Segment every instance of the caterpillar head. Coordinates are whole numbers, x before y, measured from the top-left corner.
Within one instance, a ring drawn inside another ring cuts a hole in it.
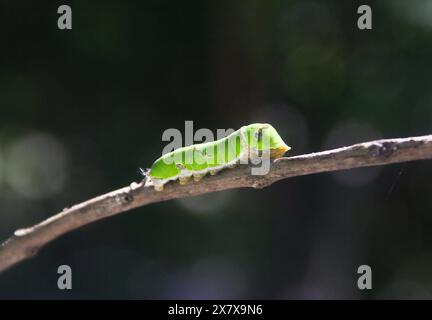
[[[274,128],[270,124],[264,123],[255,123],[244,127],[244,134],[247,141],[249,147],[254,150],[261,151],[270,151],[270,158],[276,158],[280,157],[291,148],[285,144],[285,143]]]

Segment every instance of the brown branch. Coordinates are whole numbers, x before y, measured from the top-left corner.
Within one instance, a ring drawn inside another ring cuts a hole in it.
[[[272,164],[270,172],[264,176],[251,175],[249,165],[241,165],[234,169],[228,169],[214,176],[209,176],[197,183],[193,182],[187,185],[180,185],[176,183],[169,183],[163,192],[158,192],[141,184],[134,183],[130,186],[97,197],[64,210],[56,215],[34,226],[16,231],[14,236],[5,241],[0,247],[0,273],[18,263],[35,255],[41,247],[60,236],[68,232],[98,220],[138,207],[153,203],[223,190],[245,187],[262,188],[282,179],[309,174],[388,164],[415,160],[432,159],[432,135],[426,136],[372,141],[327,151],[285,158],[276,159]]]

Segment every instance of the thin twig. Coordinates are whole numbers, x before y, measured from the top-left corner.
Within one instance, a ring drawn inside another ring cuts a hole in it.
[[[199,182],[192,182],[187,185],[180,185],[176,183],[169,183],[162,192],[155,191],[151,188],[146,188],[140,183],[134,183],[129,186],[97,197],[69,208],[34,226],[24,229],[17,230],[14,235],[4,242],[0,247],[0,273],[16,264],[37,254],[38,250],[46,244],[60,236],[68,232],[93,222],[131,209],[149,204],[178,198],[182,198],[217,191],[244,187],[263,188],[279,180],[291,177],[317,173],[380,165],[432,158],[432,135],[426,136],[372,141],[336,149],[315,153],[285,158],[279,158],[272,163],[270,172],[264,176],[250,175],[251,166],[241,165],[234,169],[228,169],[214,176],[207,176]]]

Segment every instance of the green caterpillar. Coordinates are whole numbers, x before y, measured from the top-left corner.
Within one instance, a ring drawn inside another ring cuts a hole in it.
[[[150,169],[143,174],[146,176],[145,186],[152,186],[158,191],[162,191],[165,184],[171,181],[178,179],[182,185],[187,183],[192,176],[197,182],[209,172],[212,176],[222,169],[235,167],[238,163],[248,163],[248,161],[254,163],[259,160],[282,157],[290,148],[284,142],[275,129],[269,124],[256,123],[241,127],[240,129],[225,137],[216,141],[197,144],[177,149],[164,155],[155,161]]]

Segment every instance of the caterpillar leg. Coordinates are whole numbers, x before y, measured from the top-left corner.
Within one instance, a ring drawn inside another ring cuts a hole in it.
[[[190,178],[190,176],[188,177],[179,177],[179,182],[181,185],[185,185],[189,182]]]
[[[237,161],[236,163],[229,164],[227,167],[231,169],[237,167],[238,165]]]
[[[209,171],[210,175],[213,175],[211,176],[215,175],[220,171],[222,170],[220,169],[214,169],[216,170],[211,170]]]
[[[162,191],[163,191],[164,187],[163,183],[162,185],[156,185],[155,184],[154,189],[159,192]]]
[[[206,174],[195,174],[194,173],[193,178],[195,182],[199,182],[205,175]]]

